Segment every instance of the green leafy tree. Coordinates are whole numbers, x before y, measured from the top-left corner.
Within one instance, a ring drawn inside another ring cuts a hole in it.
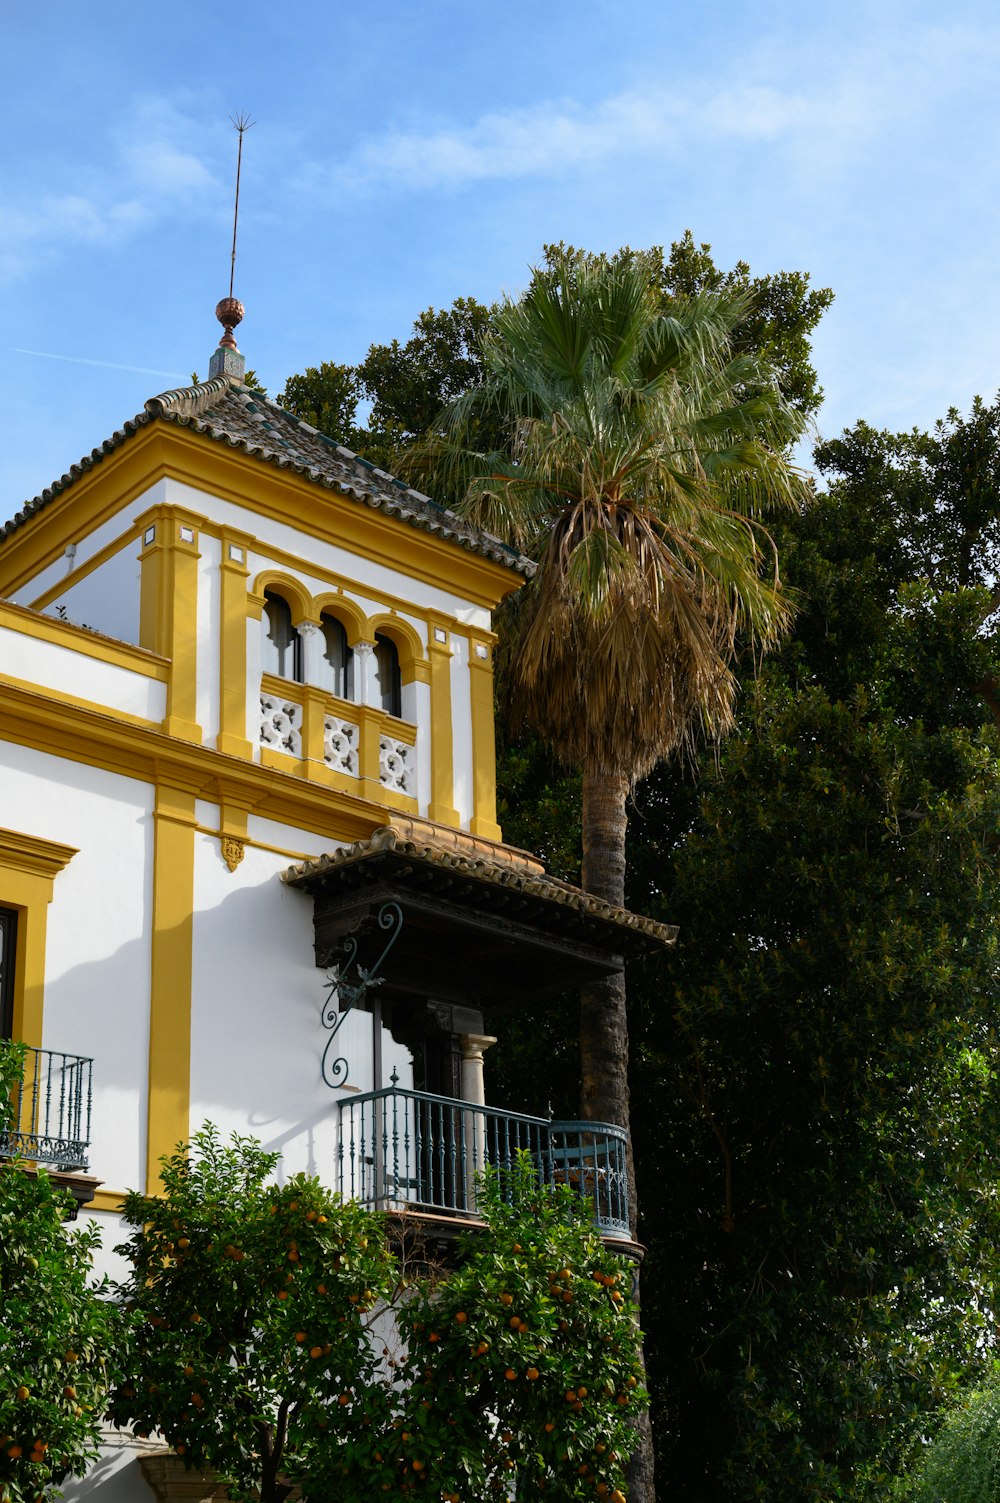
[[[113,1313],[89,1282],[92,1254],[100,1235],[94,1227],[69,1229],[64,1224],[73,1199],[55,1186],[44,1170],[30,1171],[16,1162],[0,1162],[0,1498],[5,1503],[35,1503],[45,1491],[68,1475],[83,1475],[98,1452],[101,1418],[108,1381]],[[17,1045],[0,1044],[0,1139],[10,1117],[10,1095],[21,1075],[25,1051]]]
[[[638,1341],[624,1271],[596,1238],[577,1193],[544,1189],[528,1164],[504,1179],[487,1178],[481,1193],[486,1227],[464,1238],[452,1273],[417,1265],[402,1281],[386,1249],[381,1219],[330,1194],[314,1179],[300,1175],[282,1187],[267,1183],[276,1159],[245,1138],[224,1146],[215,1130],[205,1126],[188,1149],[162,1162],[163,1197],[128,1196],[125,1217],[137,1230],[122,1249],[133,1266],[123,1291],[132,1325],[123,1379],[112,1396],[109,1417],[143,1437],[159,1429],[189,1467],[214,1470],[235,1497],[279,1501],[291,1484],[307,1499],[336,1497],[354,1503],[382,1494],[450,1497],[457,1503],[506,1494],[512,1468],[557,1500],[615,1496],[632,1438],[627,1419],[646,1403],[637,1376]]]
[[[278,1503],[291,1483],[312,1497],[340,1451],[363,1461],[373,1405],[382,1428],[387,1397],[379,1352],[368,1334],[376,1308],[390,1299],[395,1279],[379,1223],[354,1203],[342,1202],[312,1178],[297,1175],[281,1187],[268,1182],[278,1159],[247,1138],[223,1145],[216,1130],[206,1125],[186,1148],[162,1162],[163,1196],[128,1195],[124,1219],[137,1230],[120,1250],[133,1266],[120,1292],[132,1317],[126,1381],[118,1384],[110,1402],[109,1418],[144,1437],[159,1429],[189,1467],[215,1470],[235,1497]]]
[[[997,1053],[999,742],[992,704],[1000,661],[994,581],[1000,466],[1000,407],[977,403],[966,419],[953,414],[931,434],[882,435],[862,425],[817,453],[830,487],[807,512],[779,524],[777,543],[800,604],[794,635],[745,690],[737,728],[715,760],[704,758],[697,795],[684,797],[675,769],[659,769],[639,793],[646,821],[630,854],[631,902],[663,911],[680,924],[680,950],[668,973],[654,966],[631,981],[639,1091],[660,1106],[635,1137],[645,1189],[643,1237],[652,1247],[644,1317],[664,1464],[680,1499],[880,1499],[902,1463],[911,1433],[933,1428],[926,1414],[987,1374],[996,1346],[1000,1074]]]
[[[514,1477],[519,1496],[544,1497],[559,1503],[595,1498],[624,1503],[624,1466],[635,1445],[634,1415],[645,1407],[637,1330],[630,1295],[630,1264],[610,1255],[592,1229],[585,1203],[571,1187],[543,1187],[526,1155],[512,1171],[486,1175],[479,1204],[487,1227],[462,1238],[455,1271],[415,1285],[399,1314],[407,1351],[396,1452],[385,1456],[387,1478],[412,1477],[415,1492],[454,1503],[509,1498]]]
[[[969,1503],[997,1503],[1000,1498],[1000,1384],[995,1373],[989,1383],[963,1396],[948,1412],[933,1439],[914,1448],[914,1454],[890,1496],[899,1503]]]
[[[353,367],[324,361],[319,367],[310,367],[302,374],[290,376],[275,400],[280,405],[328,437],[348,448],[356,449],[363,441],[357,422],[357,408],[361,393],[360,382]]]

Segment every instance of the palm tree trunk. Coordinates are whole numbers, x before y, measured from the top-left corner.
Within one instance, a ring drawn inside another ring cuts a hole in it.
[[[637,1202],[630,1129],[629,1054],[624,971],[582,988],[580,1041],[582,1078],[581,1113],[585,1120],[603,1121],[625,1127],[627,1134],[627,1166],[631,1233],[636,1238]],[[592,766],[584,769],[582,794],[583,890],[618,906],[624,906],[628,779],[620,775],[609,775]],[[655,1503],[654,1459],[651,1427],[647,1411],[637,1423],[639,1442],[628,1468],[629,1503]],[[634,1266],[633,1289],[637,1321],[640,1296],[639,1265]]]

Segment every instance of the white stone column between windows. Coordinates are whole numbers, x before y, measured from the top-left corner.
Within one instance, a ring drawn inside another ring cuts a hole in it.
[[[319,625],[312,621],[304,620],[296,626],[301,642],[302,666],[302,679],[303,683],[323,688],[323,674],[325,637]]]
[[[371,691],[371,676],[373,669],[373,658],[374,644],[361,641],[354,645],[353,650],[355,662],[354,674],[355,698],[357,703],[364,706],[374,703]]]
[[[463,1101],[474,1107],[485,1107],[484,1064],[484,1052],[498,1041],[495,1036],[468,1034],[460,1034],[457,1039],[461,1052],[461,1088]],[[464,1143],[466,1158],[466,1208],[476,1210],[476,1193],[475,1178],[486,1166],[486,1130],[485,1113],[467,1109],[464,1113]]]

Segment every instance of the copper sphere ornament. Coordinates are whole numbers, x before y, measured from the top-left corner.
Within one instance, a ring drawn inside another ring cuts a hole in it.
[[[224,333],[220,341],[220,346],[233,349],[238,349],[232,330],[242,321],[245,312],[244,305],[239,300],[232,297],[226,297],[218,303],[215,311],[217,319],[224,327]]]

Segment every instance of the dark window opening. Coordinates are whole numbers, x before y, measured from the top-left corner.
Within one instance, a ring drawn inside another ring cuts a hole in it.
[[[354,701],[354,654],[348,644],[346,629],[336,617],[324,613],[321,618],[324,641],[324,660],[328,666],[325,687],[335,696],[348,701]]]
[[[17,914],[14,910],[0,909],[0,1039],[11,1039],[13,1029],[14,974],[17,934]]]
[[[265,604],[263,622],[262,664],[263,672],[296,682],[302,682],[302,657],[300,636],[292,623],[291,609],[281,595],[265,589]]]
[[[388,638],[380,633],[375,634],[375,654],[376,675],[379,691],[381,708],[390,715],[401,719],[402,710],[401,679],[398,651],[394,643]]]

